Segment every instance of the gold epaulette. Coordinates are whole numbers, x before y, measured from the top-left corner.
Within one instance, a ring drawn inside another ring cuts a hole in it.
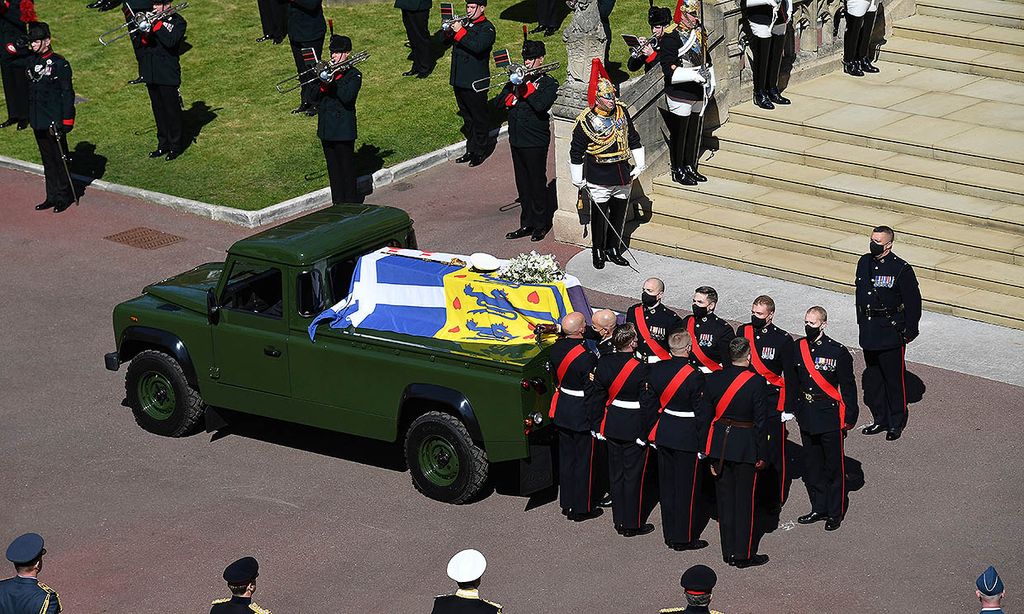
[[[664,608],[659,610],[659,614],[667,614],[685,611],[685,607],[675,607],[673,608]]]
[[[42,582],[37,582],[39,587],[45,591],[52,594],[56,594],[56,591]]]
[[[484,599],[480,599],[483,601],[497,608],[497,613],[501,614],[502,610],[502,608],[501,604]]]
[[[587,115],[592,109],[588,107],[584,109],[576,116],[575,121],[577,123],[584,121]]]
[[[270,610],[267,609],[260,606],[254,602],[249,603],[249,609],[257,614],[272,614]]]
[[[712,610],[711,609],[710,614],[724,614],[721,612],[716,610]]]
[[[216,599],[211,602],[211,605],[215,605],[228,602],[230,601],[230,598],[224,598],[220,599]]]

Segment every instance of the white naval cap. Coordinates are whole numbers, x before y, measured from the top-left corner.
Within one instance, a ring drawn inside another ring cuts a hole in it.
[[[470,263],[473,268],[479,271],[486,272],[494,271],[501,267],[501,261],[491,254],[480,252],[470,254]]]
[[[450,560],[447,567],[447,573],[450,578],[456,582],[463,583],[473,582],[482,576],[486,568],[486,559],[480,552],[474,549],[465,549],[454,555]]]

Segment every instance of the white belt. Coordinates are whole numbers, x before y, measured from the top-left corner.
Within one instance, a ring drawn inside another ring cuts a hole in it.
[[[623,401],[616,399],[611,402],[610,404],[620,408],[627,409],[640,409],[640,405],[639,401]]]
[[[699,368],[700,371],[705,374],[711,374],[712,372],[713,371],[709,368],[705,366],[701,365]]]
[[[575,397],[581,398],[585,396],[583,391],[579,390],[567,389],[563,387],[559,388],[560,393]]]
[[[681,418],[696,418],[695,412],[689,411],[679,411],[664,409],[663,413],[673,416]]]
[[[656,363],[661,361],[662,359],[656,355],[649,355],[647,358],[647,362],[650,364]]]

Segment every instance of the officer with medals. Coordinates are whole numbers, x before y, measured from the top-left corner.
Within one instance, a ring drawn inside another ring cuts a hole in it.
[[[257,560],[252,557],[244,557],[228,565],[224,571],[223,576],[232,595],[230,598],[219,599],[212,601],[211,614],[271,614],[270,610],[261,607],[252,600],[252,596],[256,590],[256,580],[259,574],[259,566]]]
[[[52,51],[49,25],[43,22],[34,22],[28,26],[29,46],[34,55],[29,58],[27,73],[29,85],[29,121],[33,130],[43,164],[46,195],[44,202],[35,206],[36,210],[52,209],[58,213],[64,211],[74,202],[76,197],[67,166],[68,148],[66,136],[73,128],[75,123],[75,93],[73,87],[71,66],[65,58]]]
[[[142,51],[140,64],[142,77],[147,87],[157,128],[158,148],[148,154],[150,158],[164,157],[169,161],[176,159],[184,150],[184,139],[180,91],[181,79],[180,57],[186,32],[187,23],[180,13],[174,13],[154,22],[144,20],[140,25]],[[153,4],[154,12],[163,11],[171,6],[170,0],[156,0]]]
[[[862,256],[858,262],[855,282],[857,315],[860,345],[863,349],[866,366],[862,381],[866,403],[873,414],[873,423],[861,430],[864,434],[871,435],[886,431],[886,440],[898,440],[907,424],[908,414],[905,381],[905,347],[918,336],[922,302],[919,286],[912,266],[892,252],[895,231],[887,226],[878,226],[872,230],[869,253]]]
[[[793,339],[790,334],[774,324],[775,302],[770,296],[762,295],[753,300],[750,322],[739,325],[736,336],[746,338],[751,347],[751,367],[768,382],[768,402],[770,408],[768,426],[768,444],[769,453],[767,466],[759,480],[772,508],[780,509],[785,500],[786,457],[785,446],[787,435],[786,423],[795,417],[791,412],[793,404],[791,398],[796,392],[795,386],[787,390],[786,381],[793,378],[792,371],[795,367]]]
[[[847,431],[855,426],[859,411],[852,356],[846,347],[825,335],[827,311],[819,306],[809,308],[805,316],[805,337],[796,342],[796,367],[792,384],[796,393],[796,415],[800,427],[804,458],[804,478],[812,508],[811,512],[798,518],[799,524],[809,524],[824,520],[826,532],[839,529],[846,510],[845,463],[844,441]]]
[[[673,36],[676,27],[672,22],[671,12],[668,8],[656,7],[651,5],[648,12],[648,21],[654,41],[636,48],[631,48],[631,54],[627,62],[628,71],[634,72],[643,68],[645,73],[660,66],[658,60],[660,47],[665,38]]]
[[[740,336],[729,342],[729,365],[707,377],[702,403],[701,415],[707,426],[701,430],[706,433],[704,453],[709,459],[714,477],[723,560],[739,569],[768,563],[769,556],[756,553],[756,541],[753,537],[757,474],[766,467],[767,449],[767,425],[771,414],[767,399],[767,381],[750,370],[751,354],[750,343]]]
[[[530,235],[533,242],[542,240],[552,226],[554,207],[548,194],[547,169],[548,150],[551,138],[549,111],[557,97],[558,81],[546,73],[526,77],[524,81],[514,74],[495,100],[508,111],[508,131],[514,174],[520,205],[520,228],[506,234],[506,239],[516,239]],[[538,68],[544,64],[546,50],[543,41],[526,40],[524,25],[523,61],[527,71]]]
[[[562,336],[550,347],[549,366],[555,391],[552,398],[549,415],[558,431],[559,469],[559,495],[562,512],[569,519],[577,522],[600,516],[603,510],[593,507],[591,487],[596,442],[592,434],[598,427],[593,405],[586,402],[586,396],[592,386],[590,376],[597,364],[597,357],[586,348],[583,335],[586,324],[584,315],[578,311],[566,314],[561,323]]]
[[[4,614],[58,614],[62,609],[58,594],[53,589],[37,580],[43,566],[42,559],[46,552],[43,538],[35,533],[28,533],[20,536],[11,542],[6,551],[6,559],[14,564],[16,576],[0,581],[0,611]]]
[[[981,614],[1005,614],[1001,607],[1001,602],[1005,591],[1003,582],[993,566],[989,566],[976,580],[976,594],[982,606]]]
[[[594,373],[592,403],[603,416],[594,436],[606,441],[608,450],[608,466],[614,525],[618,534],[628,537],[648,534],[654,530],[653,524],[643,523],[643,484],[650,452],[647,442],[647,436],[657,419],[657,407],[648,390],[649,366],[633,357],[639,342],[635,326],[627,323],[616,327],[613,335],[614,353],[600,356]]]
[[[327,33],[327,26],[323,10],[323,0],[289,0],[287,19],[288,35],[295,65],[298,73],[302,73],[318,61],[323,50],[324,40]],[[300,89],[300,105],[292,110],[293,114],[317,115],[316,96],[318,87],[316,81],[312,81]]]
[[[790,100],[782,96],[778,84],[784,50],[787,28],[791,18],[793,9],[792,0],[741,0],[741,11],[749,26],[752,36],[750,43],[753,56],[752,74],[753,78],[753,101],[756,106],[769,110],[774,109],[774,104],[789,105]]]
[[[640,336],[640,341],[637,352],[639,357],[646,362],[652,363],[670,358],[667,340],[668,334],[683,327],[683,321],[677,314],[662,303],[665,287],[664,282],[657,278],[649,278],[644,282],[641,297],[641,302],[630,307],[626,312],[626,321],[635,325]]]
[[[689,359],[691,364],[706,374],[719,371],[729,362],[729,345],[735,334],[730,324],[714,314],[718,299],[717,290],[708,286],[702,286],[695,290],[692,300],[692,315],[687,315],[683,320],[683,325],[690,335],[692,347]]]
[[[588,94],[589,107],[577,116],[570,144],[570,170],[573,185],[588,192],[593,203],[591,217],[593,266],[601,270],[608,260],[620,266],[628,266],[628,261],[623,256],[625,245],[622,235],[625,223],[626,210],[633,180],[645,170],[645,152],[631,118],[624,105],[616,99],[616,90],[599,60],[595,57],[592,64]],[[636,165],[631,168],[629,161],[631,157]]]
[[[708,608],[713,597],[712,592],[717,582],[717,576],[712,569],[704,565],[694,565],[686,570],[682,575],[680,583],[685,592],[687,607],[666,608],[659,610],[659,614],[722,614]]]
[[[327,165],[332,203],[356,203],[358,198],[356,182],[357,172],[355,167],[354,144],[357,136],[356,115],[356,101],[362,82],[360,71],[354,65],[333,73],[325,71],[321,74],[317,97],[318,111],[318,125],[317,136],[321,141]],[[332,64],[347,60],[352,50],[352,42],[348,36],[331,35],[329,49]]]
[[[873,31],[878,4],[878,0],[845,0],[846,22],[846,27],[844,35],[844,51],[843,58],[844,72],[852,76],[860,77],[867,73],[877,73],[881,71],[872,63],[870,44]]]
[[[650,366],[649,382],[651,395],[657,402],[659,418],[647,438],[657,447],[659,487],[664,538],[667,546],[678,551],[701,549],[709,545],[701,538],[697,523],[700,501],[702,467],[698,455],[702,450],[699,425],[708,421],[701,418],[701,399],[705,384],[705,375],[688,363],[687,357],[690,351],[689,335],[684,330],[676,330],[667,337],[671,358]]]
[[[486,560],[480,552],[474,549],[468,549],[458,552],[450,560],[447,567],[447,575],[458,584],[458,589],[454,594],[437,596],[434,601],[431,614],[500,614],[503,608],[500,604],[482,599],[479,594],[480,579],[486,568]]]
[[[469,23],[464,25],[460,20],[452,21],[446,34],[452,47],[450,81],[463,123],[462,133],[467,137],[466,154],[456,159],[456,163],[468,163],[471,168],[480,165],[487,156],[490,126],[490,111],[488,107],[486,91],[476,92],[472,86],[473,82],[490,77],[489,65],[496,34],[494,26],[485,15],[487,0],[472,0],[466,3],[466,13]]]
[[[20,131],[29,125],[28,112],[28,82],[25,71],[25,57],[29,54],[27,36],[27,24],[37,20],[32,0],[0,0],[0,81],[2,81],[7,113],[7,120],[0,124],[1,129],[17,124]]]

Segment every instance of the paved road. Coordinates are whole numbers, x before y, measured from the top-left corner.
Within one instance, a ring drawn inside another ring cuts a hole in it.
[[[1024,583],[1020,506],[1024,427],[1013,413],[1024,405],[1024,389],[921,365],[911,367],[928,388],[924,400],[913,407],[910,429],[898,444],[851,434],[846,451],[863,466],[865,486],[851,495],[851,511],[840,532],[792,525],[808,504],[799,482],[781,516],[782,526],[761,543],[773,561],[765,567],[741,571],[721,565],[715,524],[704,533],[712,547],[693,554],[664,549],[659,533],[629,540],[614,535],[608,517],[578,525],[563,520],[554,504],[496,492],[472,506],[450,506],[427,500],[414,491],[391,446],[255,422],[231,434],[170,440],[141,431],[123,406],[123,374],[104,371],[101,354],[111,350],[110,308],[149,282],[215,258],[247,231],[90,190],[81,207],[59,215],[30,210],[41,198],[41,181],[34,176],[0,170],[4,190],[0,245],[4,356],[0,370],[1,540],[32,529],[45,534],[49,552],[43,580],[60,589],[67,612],[204,612],[209,599],[223,595],[220,573],[227,562],[245,554],[261,559],[259,601],[276,612],[427,612],[433,595],[450,588],[443,570],[448,557],[461,547],[479,547],[490,560],[483,593],[515,612],[642,612],[681,603],[678,575],[690,563],[710,563],[721,576],[714,606],[731,614],[773,611],[948,612],[974,609],[973,579],[989,562],[997,565],[1011,593]],[[369,200],[406,207],[414,215],[421,244],[436,249],[488,250],[504,257],[537,244],[505,242],[501,235],[517,225],[516,212],[497,212],[512,199],[506,178],[508,156],[500,151],[476,172],[451,165],[381,191]],[[102,238],[140,225],[183,236],[185,241],[150,252],[116,244]],[[577,250],[548,241],[538,246],[566,262]],[[594,303],[623,307],[629,299],[596,293]],[[956,353],[984,362],[984,348],[950,347]]]

